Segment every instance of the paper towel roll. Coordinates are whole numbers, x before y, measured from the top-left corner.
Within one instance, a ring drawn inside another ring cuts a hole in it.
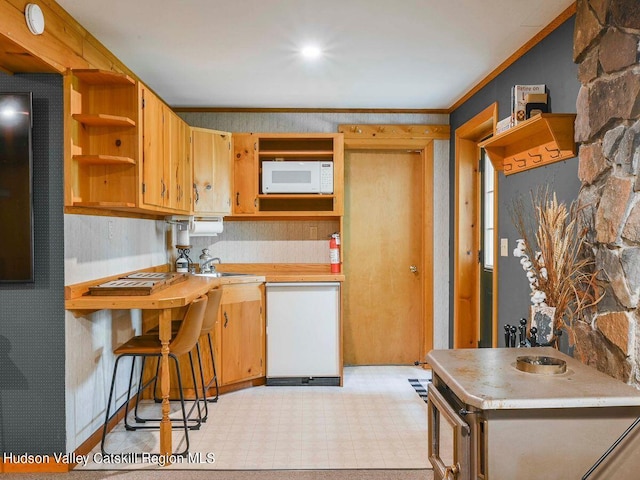
[[[195,220],[191,223],[189,232],[190,236],[214,236],[218,234],[223,232],[223,224],[222,220]]]

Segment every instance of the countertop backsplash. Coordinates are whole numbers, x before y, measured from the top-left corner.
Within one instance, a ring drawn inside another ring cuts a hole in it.
[[[224,233],[209,237],[191,237],[190,241],[192,248],[189,255],[192,261],[196,264],[203,248],[208,248],[212,257],[220,257],[223,263],[329,263],[329,236],[339,228],[338,222],[334,220],[312,221],[224,221]]]

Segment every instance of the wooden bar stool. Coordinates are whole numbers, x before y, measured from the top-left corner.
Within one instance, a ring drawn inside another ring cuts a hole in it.
[[[204,415],[201,420],[205,422],[208,416],[208,409],[207,402],[217,402],[219,395],[219,386],[212,337],[217,317],[222,295],[222,288],[214,288],[207,293],[208,301],[204,316],[200,337],[206,335],[208,343],[213,373],[212,377],[205,385],[204,373],[200,345],[198,341],[195,345],[200,373],[204,406]],[[175,335],[181,326],[183,320],[172,320],[172,336]],[[207,392],[212,385],[215,385],[216,392],[215,397],[209,399]],[[149,330],[148,334],[157,336],[158,327]],[[158,376],[156,371],[155,383],[157,383]],[[156,390],[156,386],[154,386],[154,395]],[[154,399],[159,402],[159,398]]]
[[[181,421],[184,428],[186,445],[184,451],[174,454],[179,455],[184,455],[188,453],[189,447],[188,425],[189,417],[186,412],[179,361],[178,357],[188,353],[191,364],[191,369],[194,386],[197,382],[191,353],[197,344],[201,332],[208,300],[208,296],[201,296],[193,301],[189,306],[180,327],[169,345],[169,355],[174,361],[176,367],[182,415]],[[135,363],[135,358],[142,357],[142,370],[147,357],[161,358],[161,343],[157,335],[143,335],[134,337],[113,351],[118,356],[115,363],[106,413],[101,444],[101,450],[103,454],[108,454],[105,450],[105,441],[107,433],[107,427],[110,419],[109,415],[111,403],[114,395],[116,376],[119,362],[123,357],[133,357],[129,379],[129,383],[125,405],[125,429],[130,430],[149,428],[159,429],[159,426],[133,426],[128,424],[127,419],[131,394],[131,389]],[[197,404],[199,416],[197,423],[199,427],[200,416],[200,403],[196,387],[196,400],[190,411],[190,415]],[[138,402],[141,391],[152,383],[153,379],[137,390]],[[161,419],[152,419],[158,421]]]

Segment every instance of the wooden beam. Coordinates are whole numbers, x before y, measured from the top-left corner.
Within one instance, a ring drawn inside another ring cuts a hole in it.
[[[343,124],[338,126],[338,131],[344,134],[345,144],[345,148],[359,148],[363,147],[392,148],[397,144],[397,140],[402,140],[406,146],[415,145],[416,149],[423,147],[426,141],[437,139],[449,140],[450,136],[450,129],[449,125],[405,124]]]
[[[42,8],[46,21],[45,32],[41,35],[33,35],[27,27],[24,16],[25,7],[30,0],[0,0],[0,68],[15,73],[50,73],[54,72],[63,73],[69,69],[96,68],[121,72],[139,78],[61,7],[53,0],[39,0],[38,5]]]

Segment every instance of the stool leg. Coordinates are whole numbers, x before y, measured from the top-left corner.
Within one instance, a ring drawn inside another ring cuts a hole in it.
[[[211,359],[213,370],[213,381],[215,381],[216,394],[214,398],[209,398],[208,401],[214,403],[218,401],[219,395],[219,387],[217,373],[213,347],[212,344],[211,333],[207,334]],[[208,383],[207,388],[211,385],[211,382]]]
[[[185,447],[184,451],[174,454],[177,455],[184,456],[188,453],[190,445],[188,432],[190,428],[187,421],[187,415],[185,407],[184,394],[182,385],[182,381],[180,371],[179,362],[177,358],[174,354],[169,353],[169,355],[174,361],[176,369],[178,382],[178,386],[180,394],[180,398],[181,408],[183,416],[183,426],[185,434]]]
[[[198,414],[198,418],[195,425],[190,426],[190,429],[195,430],[199,430],[202,420],[202,410],[200,404],[200,400],[198,392],[198,386],[195,371],[193,359],[192,350],[188,353],[194,388],[195,401],[189,412],[190,417],[195,408],[197,408]]]
[[[205,413],[203,419],[202,417],[202,422],[206,422],[208,415],[207,394],[203,370],[203,365],[201,355],[201,351],[199,341],[196,345],[196,349],[199,368],[200,374],[200,378],[202,387],[202,391],[204,407],[204,411]]]
[[[144,355],[142,358],[142,363],[140,371],[139,382],[136,397],[136,405],[134,411],[134,417],[137,423],[143,423],[146,421],[138,416],[138,407],[140,403],[140,395],[143,389],[143,376],[146,359]]]
[[[131,395],[132,382],[134,373],[135,361],[136,357],[132,355],[132,361],[129,379],[129,383],[128,387],[126,400],[125,405],[125,409],[124,422],[126,430],[135,430],[136,428],[128,424],[128,417],[129,407]]]
[[[105,446],[105,442],[108,428],[108,424],[110,419],[109,412],[110,414],[110,407],[113,399],[115,387],[115,383],[117,372],[118,365],[120,360],[123,356],[118,356],[115,361],[110,390],[108,401],[106,408],[105,421],[103,426],[103,430],[101,444],[101,451],[103,455],[106,455]]]

